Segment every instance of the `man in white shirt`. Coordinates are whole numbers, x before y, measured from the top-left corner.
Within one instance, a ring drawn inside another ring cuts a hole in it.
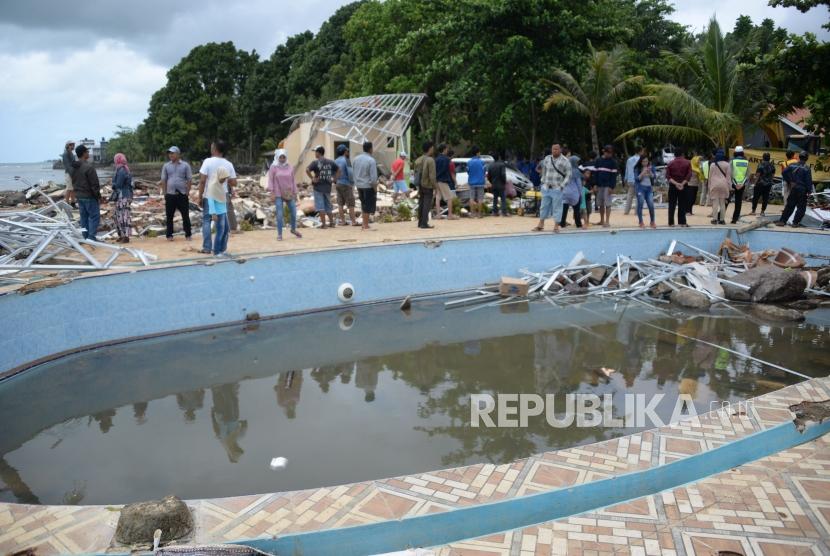
[[[231,231],[236,230],[237,224],[232,202],[233,189],[237,183],[235,169],[231,162],[224,158],[227,146],[223,140],[216,140],[211,145],[211,157],[204,160],[199,171],[200,176],[199,185],[199,203],[202,207],[203,217],[202,229],[203,241],[202,253],[208,254],[212,253],[211,231],[211,220],[209,216],[207,200],[204,196],[205,186],[208,180],[220,167],[224,167],[228,173],[226,194],[229,226]]]
[[[626,196],[626,201],[624,209],[624,214],[627,215],[630,213],[634,199],[636,199],[635,173],[635,169],[641,157],[645,155],[646,151],[645,147],[640,146],[633,155],[628,158],[626,162],[625,179],[625,184],[627,189]]]

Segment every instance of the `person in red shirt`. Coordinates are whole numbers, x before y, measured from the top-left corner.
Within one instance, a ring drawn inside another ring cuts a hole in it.
[[[691,179],[692,173],[691,164],[689,160],[685,158],[685,154],[682,149],[675,150],[675,158],[670,162],[666,168],[666,177],[669,183],[669,204],[668,225],[673,227],[675,222],[674,215],[676,209],[678,224],[683,227],[689,227],[686,221],[688,192],[686,188]]]
[[[392,178],[394,188],[392,201],[397,204],[399,195],[403,195],[404,198],[409,199],[409,189],[406,180],[406,174],[407,154],[405,151],[401,151],[398,158],[393,163],[391,167],[391,180]]]

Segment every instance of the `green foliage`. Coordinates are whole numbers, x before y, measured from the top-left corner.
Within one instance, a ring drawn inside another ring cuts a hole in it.
[[[410,206],[407,202],[401,202],[396,205],[396,208],[398,221],[407,222],[411,221],[413,214],[412,210]]]
[[[333,99],[386,93],[423,92],[427,97],[415,119],[412,140],[417,146],[423,139],[477,145],[484,151],[537,156],[552,142],[566,142],[580,154],[616,138],[624,140],[646,135],[679,141],[718,142],[739,133],[743,124],[777,116],[808,102],[821,115],[827,97],[830,51],[812,35],[790,36],[768,19],[757,25],[743,15],[725,37],[715,24],[699,37],[690,36],[683,25],[668,19],[675,8],[667,0],[363,0],[340,7],[315,33],[307,31],[290,37],[267,57],[237,49],[231,42],[198,45],[168,72],[167,84],[153,95],[145,122],[121,142],[136,140],[141,148],[132,158],[159,158],[172,143],[181,147],[192,160],[207,156],[211,139],[221,137],[231,145],[231,159],[250,163],[263,151],[272,151],[291,129],[285,117],[313,109]],[[772,0],[804,9],[827,1],[805,0]]]
[[[814,133],[827,135],[830,131],[830,90],[826,89],[822,89],[811,95],[808,95],[805,100],[805,106],[809,109],[811,113],[804,126],[810,131]]]
[[[191,157],[198,158],[208,156],[211,141],[221,137],[233,147],[245,143],[248,135],[244,124],[241,97],[247,81],[258,61],[258,54],[236,49],[232,42],[208,44],[196,47],[175,66],[168,71],[166,85],[154,94],[151,100],[145,125],[148,135],[148,151],[150,155],[163,152],[170,145],[177,145],[188,151]]]
[[[815,7],[824,6],[830,6],[830,0],[770,0],[769,5],[775,7],[779,6],[788,7],[794,7],[802,12],[806,12]],[[823,27],[830,30],[830,22],[826,22]]]
[[[119,125],[116,132],[110,140],[107,149],[108,155],[111,159],[117,153],[123,153],[129,162],[141,162],[146,161],[146,157],[140,135],[140,131],[129,127]]]

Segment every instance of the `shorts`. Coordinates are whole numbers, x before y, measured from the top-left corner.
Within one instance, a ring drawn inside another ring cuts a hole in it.
[[[67,171],[65,174],[65,187],[67,191],[73,191],[73,186],[71,177]]]
[[[332,208],[331,197],[330,193],[325,193],[315,190],[313,191],[315,208],[318,212],[332,213]]]
[[[465,189],[463,190],[456,190],[456,195],[461,202],[465,203],[469,201],[471,197],[471,193],[469,189]]]
[[[548,189],[543,191],[542,192],[542,199],[539,214],[540,219],[553,218],[558,221],[562,214],[563,198],[563,193],[562,189]]]
[[[375,213],[376,209],[377,193],[371,186],[367,188],[358,188],[358,193],[361,205],[361,209],[362,213],[371,215]]]
[[[597,187],[596,196],[596,201],[597,207],[601,210],[606,208],[610,209],[612,201],[612,187]]]
[[[449,184],[444,182],[437,182],[436,191],[436,198],[439,202],[442,200],[450,202],[453,197],[455,197],[455,193],[450,188]]]
[[[470,200],[476,203],[480,203],[484,201],[485,187],[471,187],[470,192]]]
[[[350,208],[355,207],[354,187],[350,185],[336,185],[337,204],[340,206],[346,206]]]
[[[409,189],[405,181],[403,180],[395,180],[394,183],[394,193],[404,193],[404,194],[408,193]]]

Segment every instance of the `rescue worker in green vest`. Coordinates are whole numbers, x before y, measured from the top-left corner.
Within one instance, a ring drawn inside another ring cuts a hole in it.
[[[731,223],[736,224],[740,218],[743,198],[745,189],[750,176],[748,160],[744,157],[744,149],[741,145],[735,147],[734,152],[734,157],[731,162],[732,178],[732,195],[735,202]]]

